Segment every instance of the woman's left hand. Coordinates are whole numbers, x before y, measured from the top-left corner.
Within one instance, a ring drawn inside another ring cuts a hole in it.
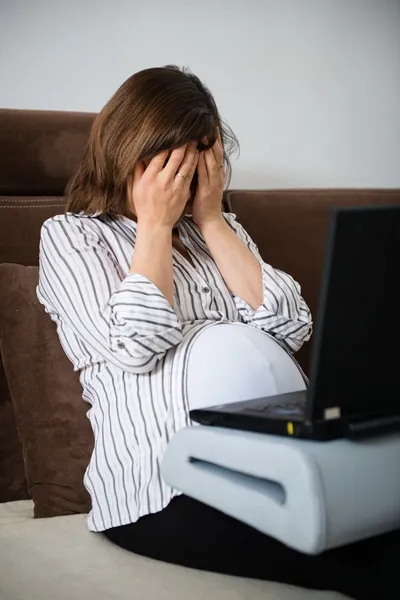
[[[217,128],[217,139],[214,145],[208,150],[200,152],[197,168],[198,182],[196,193],[193,203],[192,214],[192,218],[194,222],[200,229],[212,221],[218,221],[222,219],[222,204],[225,175],[225,170],[223,166],[223,148],[219,131]],[[201,142],[206,143],[206,138],[203,138]]]

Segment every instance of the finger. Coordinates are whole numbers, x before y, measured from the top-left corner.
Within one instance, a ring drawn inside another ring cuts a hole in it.
[[[219,128],[217,128],[217,136],[216,134],[217,139],[212,148],[215,159],[217,164],[220,165],[223,163],[223,149]]]
[[[179,184],[189,184],[192,178],[196,168],[197,157],[198,153],[196,147],[196,142],[191,142],[188,146],[183,160],[178,167],[174,175],[175,179],[180,179]],[[184,177],[179,176],[177,172],[181,173]]]
[[[199,156],[200,154],[196,146],[195,148],[195,152],[193,160],[192,167],[191,165],[190,179],[192,179],[196,171],[198,164]]]
[[[158,174],[163,168],[166,158],[168,154],[168,150],[164,150],[153,157],[148,165],[146,169],[146,175],[152,176]]]
[[[133,179],[132,177],[133,185],[134,185],[140,180],[142,176],[146,169],[143,161],[139,161],[135,166],[133,173]]]
[[[197,167],[198,177],[198,181],[200,185],[204,183],[205,184],[209,183],[208,182],[208,175],[205,160],[205,153],[204,151],[200,153]]]
[[[178,171],[175,177],[175,183],[178,188],[185,189],[189,189],[192,184],[193,179],[198,163],[198,153],[195,157],[191,166],[186,165]],[[185,175],[184,178],[180,175]]]
[[[196,149],[195,154],[192,165],[189,172],[188,177],[185,181],[188,185],[189,188],[192,185],[193,179],[197,169],[198,165],[199,157],[200,154],[196,147]]]
[[[162,171],[164,177],[166,181],[173,181],[175,177],[178,170],[181,170],[181,166],[185,160],[189,152],[191,152],[191,159],[193,159],[193,155],[196,148],[186,143],[184,146],[174,149],[171,154],[167,163]]]
[[[194,148],[194,152],[191,151],[186,154],[185,158],[178,171],[176,176],[179,180],[179,181],[190,185],[190,183],[196,170],[198,162],[199,153],[197,150],[195,144]],[[185,176],[184,178],[178,175],[178,172]]]
[[[217,170],[217,163],[218,165],[214,151],[214,146],[208,150],[204,152],[205,156],[205,163],[209,180],[216,174]]]

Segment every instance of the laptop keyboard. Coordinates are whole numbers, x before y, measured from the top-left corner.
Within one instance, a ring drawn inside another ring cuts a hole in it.
[[[301,415],[304,413],[305,401],[299,398],[300,399],[291,400],[286,402],[272,403],[263,402],[262,404],[256,405],[252,404],[251,408],[246,409],[246,412],[259,413],[264,415],[275,414],[283,415],[287,414],[294,415]]]

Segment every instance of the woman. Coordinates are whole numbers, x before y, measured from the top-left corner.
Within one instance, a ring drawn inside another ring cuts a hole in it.
[[[317,558],[302,555],[242,524],[171,489],[160,477],[160,464],[169,441],[177,430],[191,424],[188,415],[190,408],[305,388],[303,375],[291,355],[311,336],[311,315],[293,278],[263,262],[254,243],[232,214],[223,214],[221,204],[225,179],[224,163],[230,179],[229,153],[237,144],[235,136],[222,124],[213,96],[195,75],[173,66],[143,70],[127,80],[101,111],[93,125],[85,155],[68,186],[66,213],[46,220],[41,231],[39,299],[56,324],[63,348],[79,373],[96,444],[84,480],[93,502],[87,525],[92,532],[103,532],[111,541],[131,551],[162,560],[213,571],[284,581],[302,586],[352,591],[350,578],[357,574],[356,560],[347,565],[350,553],[337,551]],[[369,586],[373,579],[362,573]]]

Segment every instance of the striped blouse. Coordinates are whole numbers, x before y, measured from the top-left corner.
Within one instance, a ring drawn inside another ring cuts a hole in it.
[[[256,310],[228,290],[198,229],[188,216],[178,224],[179,235],[191,258],[193,265],[173,247],[174,299],[173,308],[158,288],[144,276],[129,272],[135,243],[136,223],[125,216],[90,215],[67,213],[50,218],[42,225],[40,245],[40,271],[37,297],[55,323],[62,347],[80,375],[84,400],[90,405],[87,414],[94,432],[94,449],[84,477],[84,484],[90,494],[92,507],[87,520],[89,530],[97,532],[134,522],[142,516],[162,510],[179,492],[169,487],[161,478],[160,465],[169,440],[181,428],[190,425],[185,380],[186,367],[191,346],[201,329],[223,322],[242,322],[271,334],[290,352],[297,351],[311,335],[312,326],[310,312],[301,295],[300,286],[288,275],[264,263],[256,246],[232,214],[223,214],[227,222],[259,260],[262,267],[264,296],[261,306]]]

